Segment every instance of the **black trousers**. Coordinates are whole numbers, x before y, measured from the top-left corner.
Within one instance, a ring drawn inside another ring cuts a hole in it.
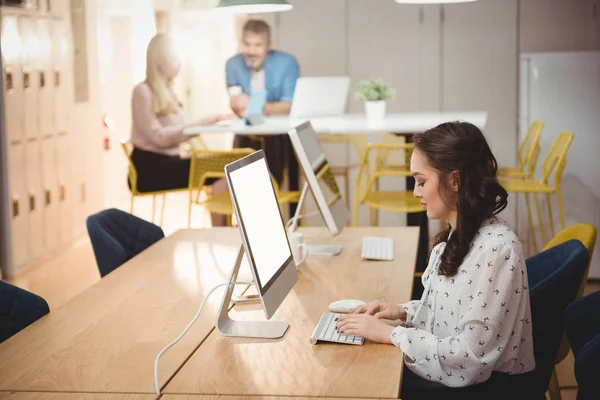
[[[150,152],[138,148],[134,148],[131,158],[138,175],[137,188],[139,192],[148,192],[188,188],[191,159],[183,159],[177,156],[172,156]],[[206,181],[206,185],[212,184],[217,179],[211,179]],[[129,186],[131,190],[130,182]]]
[[[400,398],[404,400],[494,400],[545,400],[544,395],[538,396],[533,394],[530,382],[532,378],[530,373],[518,375],[510,375],[505,373],[493,372],[490,378],[486,381],[482,383],[470,386],[458,388],[451,388],[438,383],[421,378],[404,365]]]
[[[265,136],[260,140],[254,140],[250,136],[236,135],[234,139],[234,148],[252,148],[256,150],[263,149],[271,173],[278,184],[280,185],[284,178],[283,173],[286,166],[288,171],[289,190],[296,191],[299,189],[299,169],[297,160],[290,140],[287,134],[281,135],[273,135]],[[292,204],[289,209],[292,216],[295,212],[296,204]]]

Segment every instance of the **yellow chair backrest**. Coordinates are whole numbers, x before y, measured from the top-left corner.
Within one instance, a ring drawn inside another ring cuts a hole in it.
[[[212,178],[221,178],[225,177],[224,167],[228,164],[238,160],[255,152],[255,150],[246,148],[227,150],[208,150],[201,148],[193,148],[192,153],[188,187],[190,190],[195,189],[202,189],[207,179]]]
[[[542,168],[542,180],[546,185],[553,171],[554,171],[554,184],[559,186],[566,164],[566,156],[574,137],[573,133],[566,131],[562,131],[554,142],[544,160]]]
[[[379,177],[384,176],[410,176],[410,165],[405,163],[408,159],[408,163],[414,149],[414,144],[408,144],[376,143],[367,145],[362,155],[355,187],[355,194],[360,203],[362,203]],[[393,155],[401,153],[397,158]],[[357,140],[356,145],[361,145]],[[398,163],[400,159],[404,161]]]
[[[594,251],[597,235],[597,230],[595,226],[588,224],[575,224],[564,229],[547,243],[543,250],[546,250],[572,239],[579,240],[586,248],[588,250],[590,262],[592,258]],[[584,275],[584,283],[587,278],[590,263],[588,266]],[[583,283],[577,298],[581,297],[584,287]]]
[[[530,179],[534,178],[534,174],[540,152],[540,138],[544,126],[543,122],[535,120],[530,126],[526,136],[520,145],[518,151],[518,156],[519,164],[518,168],[523,172],[527,166],[528,174]]]
[[[589,262],[584,274],[583,280],[578,292],[576,299],[582,298],[593,255],[597,236],[597,230],[595,226],[588,224],[575,224],[564,229],[560,232],[548,243],[546,245],[543,250],[547,250],[560,244],[573,239],[578,240],[585,246],[589,254]],[[557,362],[564,360],[568,354],[570,349],[566,336],[564,336],[558,352]]]
[[[120,143],[126,157],[128,161],[128,178],[131,186],[131,190],[133,194],[138,194],[137,187],[137,172],[131,158],[131,154],[133,150],[133,145],[130,140],[122,139]]]

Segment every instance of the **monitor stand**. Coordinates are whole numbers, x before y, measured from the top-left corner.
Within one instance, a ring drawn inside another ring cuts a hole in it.
[[[239,321],[231,319],[229,315],[229,308],[233,292],[241,264],[245,253],[243,244],[238,252],[234,267],[230,276],[226,291],[222,300],[218,313],[216,324],[218,330],[223,336],[256,338],[264,338],[273,339],[282,337],[290,325],[283,321]]]
[[[308,255],[311,256],[323,256],[330,257],[338,255],[342,249],[342,245],[330,244],[328,245],[307,245]],[[293,232],[296,230],[299,221],[301,217],[300,212],[303,206],[306,196],[308,192],[309,186],[307,182],[305,182],[301,193],[299,201],[297,205],[296,211],[293,217],[292,224],[288,230],[288,231]]]

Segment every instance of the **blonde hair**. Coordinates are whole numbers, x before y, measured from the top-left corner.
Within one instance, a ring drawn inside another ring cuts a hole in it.
[[[174,114],[178,112],[181,105],[172,89],[172,79],[167,79],[160,70],[160,64],[173,46],[171,39],[167,34],[161,33],[157,33],[151,40],[148,45],[146,56],[146,83],[150,86],[152,93],[152,104],[153,112],[158,115]]]

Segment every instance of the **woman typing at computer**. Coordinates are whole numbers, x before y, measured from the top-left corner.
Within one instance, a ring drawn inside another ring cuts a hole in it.
[[[535,368],[527,275],[522,247],[516,235],[506,223],[495,215],[507,206],[507,193],[497,181],[497,163],[481,131],[470,123],[444,123],[414,138],[415,148],[411,160],[411,170],[416,181],[414,195],[420,199],[430,219],[443,219],[449,222],[449,229],[438,235],[422,280],[425,289],[421,299],[401,305],[392,305],[376,300],[359,307],[338,320],[338,330],[345,334],[358,335],[377,342],[394,344],[403,351],[406,370],[403,378],[402,399],[420,398],[424,388],[436,386],[462,387],[476,385],[492,377],[501,380],[503,376],[528,372]],[[389,326],[384,320],[403,320],[400,326]]]
[[[193,122],[186,122],[182,108],[172,88],[172,83],[179,72],[181,63],[175,51],[175,47],[168,35],[160,33],[152,38],[147,49],[146,79],[134,88],[132,96],[132,124],[131,139],[134,147],[131,158],[138,174],[137,187],[140,192],[147,192],[183,188],[188,187],[190,160],[179,158],[179,145],[190,138],[182,132],[186,127],[208,125],[234,117],[227,114],[208,116]],[[227,189],[223,180],[220,190]]]

